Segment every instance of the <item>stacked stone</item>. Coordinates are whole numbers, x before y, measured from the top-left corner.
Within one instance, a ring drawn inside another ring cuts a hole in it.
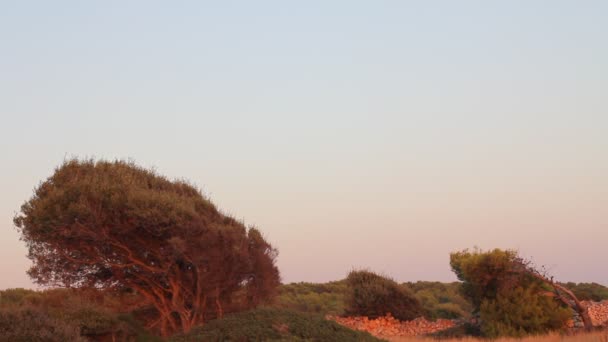
[[[570,309],[572,317],[567,323],[567,327],[573,329],[581,329],[585,327],[583,319],[579,313],[573,309],[572,308]]]
[[[582,303],[587,307],[588,314],[594,326],[608,326],[608,299],[601,302],[586,301]]]
[[[366,317],[327,317],[353,330],[359,330],[366,331],[375,336],[380,337],[405,337],[423,335],[451,328],[455,326],[455,322],[451,320],[440,319],[436,321],[429,321],[421,317],[410,321],[400,321],[396,319],[389,314],[385,316],[374,319]]]

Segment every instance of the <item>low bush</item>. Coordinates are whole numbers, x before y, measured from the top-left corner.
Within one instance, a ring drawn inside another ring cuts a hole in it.
[[[175,336],[170,340],[174,342],[191,341],[203,341],[207,342],[226,341],[238,342],[255,341],[336,341],[379,342],[380,340],[367,333],[354,331],[326,319],[320,315],[302,313],[286,310],[262,308],[254,310],[232,314],[218,320],[211,321],[200,327],[194,329],[189,333]]]
[[[384,316],[389,312],[394,317],[400,320],[410,320],[423,315],[423,309],[417,298],[405,287],[398,284],[391,279],[379,275],[369,271],[351,271],[346,280],[348,287],[348,291],[346,299],[346,307],[345,314],[355,316],[366,316],[370,318],[375,318]]]
[[[90,293],[65,289],[53,289],[42,291],[37,291],[21,289],[9,289],[0,291],[0,310],[2,315],[0,325],[0,341],[78,341],[75,337],[74,332],[83,340],[103,340],[109,338],[116,341],[130,341],[139,337],[151,337],[143,328],[138,320],[126,313],[121,313],[116,310],[121,300],[117,295],[105,294],[99,291]]]
[[[55,342],[64,341],[83,342],[88,340],[81,336],[79,327],[63,320],[51,317],[49,314],[39,309],[31,307],[22,307],[9,309],[5,308],[0,309],[0,341],[5,342],[29,342],[33,341],[40,342]]]
[[[469,301],[462,295],[462,284],[457,282],[447,283],[423,281],[403,283],[409,289],[420,302],[424,309],[426,318],[432,319],[458,319],[470,317],[473,308]]]
[[[347,290],[347,284],[343,281],[336,281],[323,284],[307,283],[296,283],[279,286],[279,294],[271,307],[292,310],[310,313],[315,313],[323,315],[328,315],[341,316],[344,312],[344,303]]]

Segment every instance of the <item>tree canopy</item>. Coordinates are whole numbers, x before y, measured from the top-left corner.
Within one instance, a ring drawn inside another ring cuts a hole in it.
[[[450,264],[458,279],[463,281],[463,292],[472,302],[475,313],[479,315],[481,333],[488,337],[509,336],[519,337],[528,334],[535,334],[563,328],[572,315],[569,307],[579,313],[588,327],[589,321],[586,312],[572,292],[558,284],[521,257],[515,251],[495,249],[485,252],[480,250],[455,252],[450,255]]]
[[[254,306],[272,295],[279,282],[279,272],[275,265],[276,251],[256,228],[247,228],[240,222],[222,213],[196,188],[184,181],[172,181],[129,162],[119,161],[69,160],[56,169],[54,174],[36,188],[32,198],[24,204],[14,221],[29,249],[28,256],[34,263],[28,274],[38,283],[43,285],[105,289],[133,289],[149,300],[158,311],[158,318],[149,325],[158,327],[164,336],[172,331],[188,331],[192,326],[202,323],[208,315],[222,316],[225,309],[237,305]]]

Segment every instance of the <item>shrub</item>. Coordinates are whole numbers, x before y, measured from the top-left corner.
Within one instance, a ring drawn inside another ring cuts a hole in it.
[[[346,280],[348,287],[348,291],[346,299],[346,315],[366,316],[372,318],[380,317],[390,313],[396,318],[400,320],[410,320],[422,315],[423,310],[419,302],[411,293],[407,288],[398,284],[393,280],[368,271],[351,271]]]
[[[451,254],[451,266],[458,277],[463,283],[463,292],[472,302],[475,313],[479,315],[480,321],[479,329],[484,336],[493,338],[501,336],[521,337],[525,335],[542,333],[562,328],[570,317],[570,310],[553,298],[550,286],[539,277],[535,277],[531,270],[521,268],[521,260],[515,251],[504,251],[496,249],[491,251],[485,252],[478,250],[471,252],[467,250]]]
[[[100,308],[92,306],[82,306],[62,313],[65,320],[80,328],[83,336],[95,336],[119,333],[125,330],[115,313],[109,312]]]
[[[377,342],[381,341],[367,333],[354,331],[342,326],[335,322],[327,320],[320,315],[301,313],[286,310],[264,308],[229,315],[222,319],[211,321],[200,327],[194,328],[190,333],[174,336],[170,341],[176,342],[185,341],[203,341],[207,342],[222,341],[329,341]]]
[[[34,341],[38,342],[73,341],[75,342],[86,341],[80,334],[80,328],[65,321],[51,317],[40,309],[24,307],[25,308],[0,309],[0,341],[5,342],[29,342]]]
[[[0,290],[0,309],[4,314],[3,325],[11,335],[13,340],[19,336],[25,336],[23,340],[34,341],[52,341],[43,336],[51,336],[55,333],[63,337],[66,328],[71,335],[73,329],[81,336],[98,340],[108,337],[112,337],[118,341],[129,340],[139,336],[149,336],[138,321],[130,315],[117,313],[115,309],[116,304],[123,301],[120,296],[99,291],[95,293],[62,289],[51,289],[43,291],[38,291],[19,289]],[[23,321],[24,329],[18,325],[13,326],[9,323],[14,320]],[[26,329],[29,325],[33,326],[32,330],[41,330],[36,334]],[[0,341],[5,341],[3,334],[0,330]],[[40,326],[34,325],[33,320],[40,322]],[[70,341],[70,339],[62,339],[58,338],[57,341]]]
[[[480,310],[480,318],[482,322],[481,331],[484,336],[494,338],[502,336],[521,337],[533,334],[541,334],[560,329],[571,316],[570,310],[562,307],[550,297],[538,295],[539,290],[535,284],[526,288],[518,287],[512,290],[499,293],[495,299],[487,299],[483,301]]]
[[[435,319],[439,318],[444,319],[458,319],[469,316],[469,312],[464,311],[461,307],[454,303],[441,303],[436,305],[430,313],[430,318]]]
[[[275,302],[272,306],[278,308],[319,314],[324,315],[334,315],[338,316],[344,314],[344,303],[347,287],[345,281],[337,281],[324,284],[304,283],[297,283],[279,286],[279,294]]]
[[[468,318],[472,310],[472,305],[462,294],[462,284],[457,282],[447,283],[423,281],[403,283],[403,285],[410,289],[414,295],[420,302],[424,309],[426,317],[430,319],[453,319]]]
[[[37,296],[38,293],[36,291],[20,288],[14,288],[12,289],[8,289],[0,291],[0,307],[20,306],[32,299],[32,298]]]

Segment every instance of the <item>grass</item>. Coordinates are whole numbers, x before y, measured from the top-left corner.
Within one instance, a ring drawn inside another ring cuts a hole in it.
[[[428,338],[416,337],[402,337],[388,338],[388,341],[393,342],[439,342],[437,341],[446,342],[480,342],[484,341],[501,342],[608,342],[608,331],[598,332],[582,333],[571,335],[550,334],[546,335],[526,337],[521,339],[511,338],[501,338],[493,340],[487,340],[471,337],[455,339],[440,339],[442,340]]]

